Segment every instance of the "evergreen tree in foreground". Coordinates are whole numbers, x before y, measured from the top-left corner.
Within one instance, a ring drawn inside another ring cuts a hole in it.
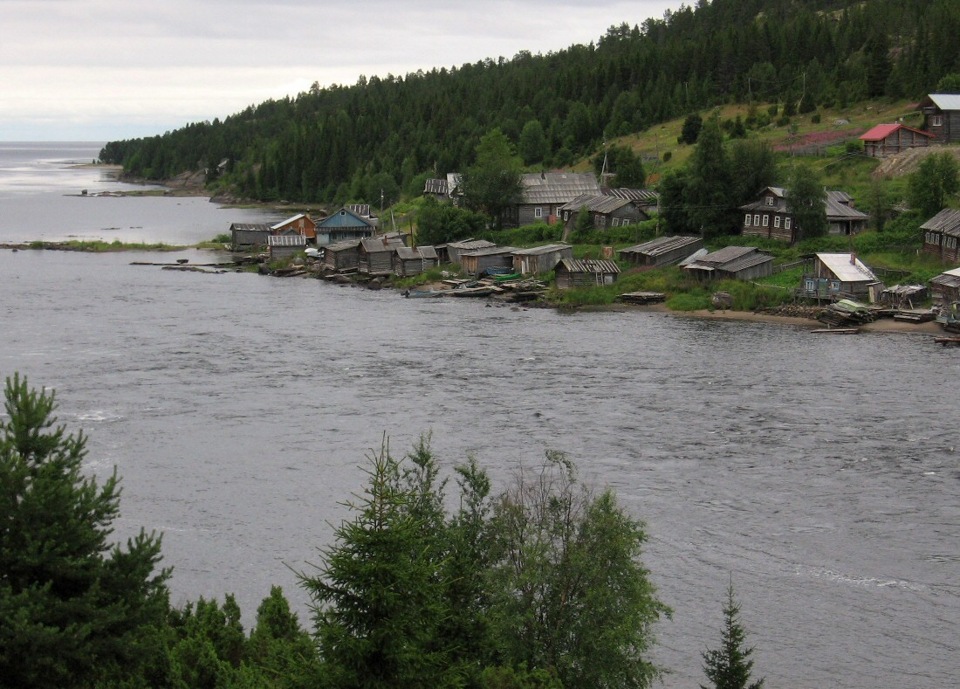
[[[63,426],[56,426],[54,393],[30,390],[25,380],[16,375],[6,380],[5,399],[6,419],[0,421],[0,687],[35,688],[94,687],[97,683],[155,685],[164,674],[163,627],[168,604],[167,581],[169,570],[155,570],[161,558],[159,536],[142,532],[123,547],[110,543],[112,521],[118,516],[120,491],[116,472],[99,487],[95,479],[81,474],[87,443],[83,434],[67,435]]]
[[[753,662],[750,658],[754,648],[745,646],[746,631],[739,619],[740,605],[735,598],[732,580],[728,587],[727,598],[723,611],[724,615],[724,628],[722,632],[720,648],[703,652],[705,674],[712,683],[712,688],[701,685],[701,689],[762,689],[764,682],[762,678],[750,684],[750,678]]]

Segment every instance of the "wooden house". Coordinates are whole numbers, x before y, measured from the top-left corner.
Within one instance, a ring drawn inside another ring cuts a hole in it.
[[[423,196],[427,197],[431,197],[439,201],[453,202],[457,206],[462,198],[462,193],[460,189],[461,175],[458,173],[448,173],[446,178],[433,178],[425,180]]]
[[[922,250],[944,262],[955,263],[960,262],[960,250],[957,245],[960,241],[960,210],[952,209],[944,209],[919,227],[924,232]]]
[[[233,223],[230,225],[231,243],[231,250],[236,251],[259,250],[267,247],[268,244],[267,239],[272,234],[270,225],[263,223]]]
[[[397,276],[405,277],[419,274],[437,266],[438,262],[437,252],[433,246],[428,245],[413,248],[404,246],[396,248],[393,255],[393,269]]]
[[[858,138],[864,142],[864,151],[867,156],[882,158],[914,148],[929,146],[934,137],[931,133],[908,127],[900,123],[878,124],[863,134]]]
[[[703,247],[703,241],[700,237],[688,236],[664,236],[633,246],[620,250],[619,255],[621,260],[638,266],[651,267],[674,265],[687,258]]]
[[[346,207],[343,207],[318,223],[316,227],[317,245],[329,245],[351,240],[359,240],[365,237],[370,237],[374,235],[377,227],[376,219],[362,215]]]
[[[359,255],[360,239],[348,240],[327,245],[324,250],[324,267],[328,269],[340,272],[354,272],[359,270]]]
[[[289,258],[305,250],[307,241],[305,237],[297,233],[290,232],[285,234],[272,234],[267,237],[267,244],[270,261]]]
[[[812,274],[803,276],[799,296],[809,298],[834,300],[848,298],[872,303],[876,301],[883,289],[883,285],[869,267],[864,264],[852,253],[817,253],[814,258]]]
[[[393,270],[393,257],[396,247],[387,243],[383,236],[369,237],[361,239],[358,249],[358,272],[373,275],[383,275],[390,274]]]
[[[613,261],[608,260],[563,258],[554,266],[555,276],[555,283],[558,288],[563,289],[609,285],[615,283],[620,272],[619,266]]]
[[[799,239],[802,229],[798,227],[793,213],[790,207],[787,190],[781,187],[767,187],[760,193],[757,201],[740,207],[745,213],[741,232],[742,236],[759,236],[793,243]],[[845,192],[837,190],[828,190],[825,195],[825,210],[830,234],[845,235],[855,234],[866,228],[869,216],[855,208],[852,197]]]
[[[468,275],[481,275],[491,270],[498,272],[509,272],[513,266],[513,253],[518,249],[514,247],[501,247],[493,246],[459,254],[461,270]]]
[[[504,211],[503,221],[506,226],[520,226],[541,222],[554,223],[560,215],[560,208],[581,195],[600,195],[600,188],[595,176],[591,173],[543,172],[521,175],[522,194],[520,200]]]
[[[960,301],[960,267],[943,272],[929,281],[931,298],[935,306],[940,306],[950,304],[954,302]]]
[[[590,216],[592,228],[601,230],[618,227],[625,226],[649,219],[648,215],[642,210],[637,202],[624,198],[594,194],[586,194],[577,197],[568,203],[561,206],[560,211],[563,223],[568,229],[573,229],[582,209],[586,209]]]
[[[496,247],[495,243],[485,240],[477,240],[472,238],[453,242],[448,242],[445,246],[445,250],[447,262],[455,264],[461,263],[461,254],[487,248]]]
[[[683,269],[688,271],[702,280],[727,279],[749,280],[772,275],[773,256],[765,253],[754,247],[736,246],[728,246],[717,251],[706,254],[683,266]]]
[[[515,250],[513,254],[513,272],[521,274],[539,274],[551,271],[562,258],[573,258],[571,245],[560,243],[558,244],[550,244],[531,248]]]
[[[956,143],[960,142],[960,94],[929,94],[919,103],[918,107],[923,116],[923,122],[922,129],[932,135],[932,142],[939,144]]]
[[[302,213],[291,217],[272,225],[270,229],[273,234],[282,234],[293,231],[302,236],[310,243],[315,243],[317,238],[316,227],[316,222],[306,214]]]

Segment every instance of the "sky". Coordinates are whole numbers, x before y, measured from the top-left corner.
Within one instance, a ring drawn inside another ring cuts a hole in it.
[[[682,1],[640,0],[465,0],[189,0],[0,0],[0,141],[106,141],[161,134],[193,122],[221,119],[255,104],[304,92],[316,81],[321,86],[356,84],[358,77],[397,75],[517,55],[521,51],[544,54],[599,39],[611,25],[640,24],[647,18],[662,19],[666,10],[676,10]]]

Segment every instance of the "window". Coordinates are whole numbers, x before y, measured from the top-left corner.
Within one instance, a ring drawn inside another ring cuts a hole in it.
[[[612,218],[611,222],[611,226],[614,227],[618,227],[619,225],[619,219],[617,218]]]
[[[542,218],[542,208],[537,206],[534,210],[534,217],[537,218]]]
[[[784,229],[789,230],[791,229],[792,222],[792,218],[788,217],[784,219]]]
[[[943,120],[942,115],[933,115],[931,118],[931,126],[935,127],[939,127],[943,125]]]
[[[774,227],[776,228],[780,228],[781,226],[781,216],[777,215],[775,216],[774,217]]]
[[[769,215],[765,214],[763,215],[762,224],[765,228],[769,226]]]
[[[775,200],[773,196],[767,196],[765,200],[766,204],[766,206],[773,206]]]
[[[750,214],[746,214],[744,222],[744,226],[746,227],[750,227],[751,225],[751,216]]]
[[[754,214],[753,217],[753,222],[754,226],[760,226],[760,218],[759,214]]]

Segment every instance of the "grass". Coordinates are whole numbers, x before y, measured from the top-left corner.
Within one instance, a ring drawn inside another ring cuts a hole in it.
[[[117,240],[110,242],[99,240],[71,240],[63,242],[56,242],[34,241],[27,243],[27,249],[54,249],[97,253],[131,251],[178,251],[191,247],[172,245],[161,243],[124,243]]]

